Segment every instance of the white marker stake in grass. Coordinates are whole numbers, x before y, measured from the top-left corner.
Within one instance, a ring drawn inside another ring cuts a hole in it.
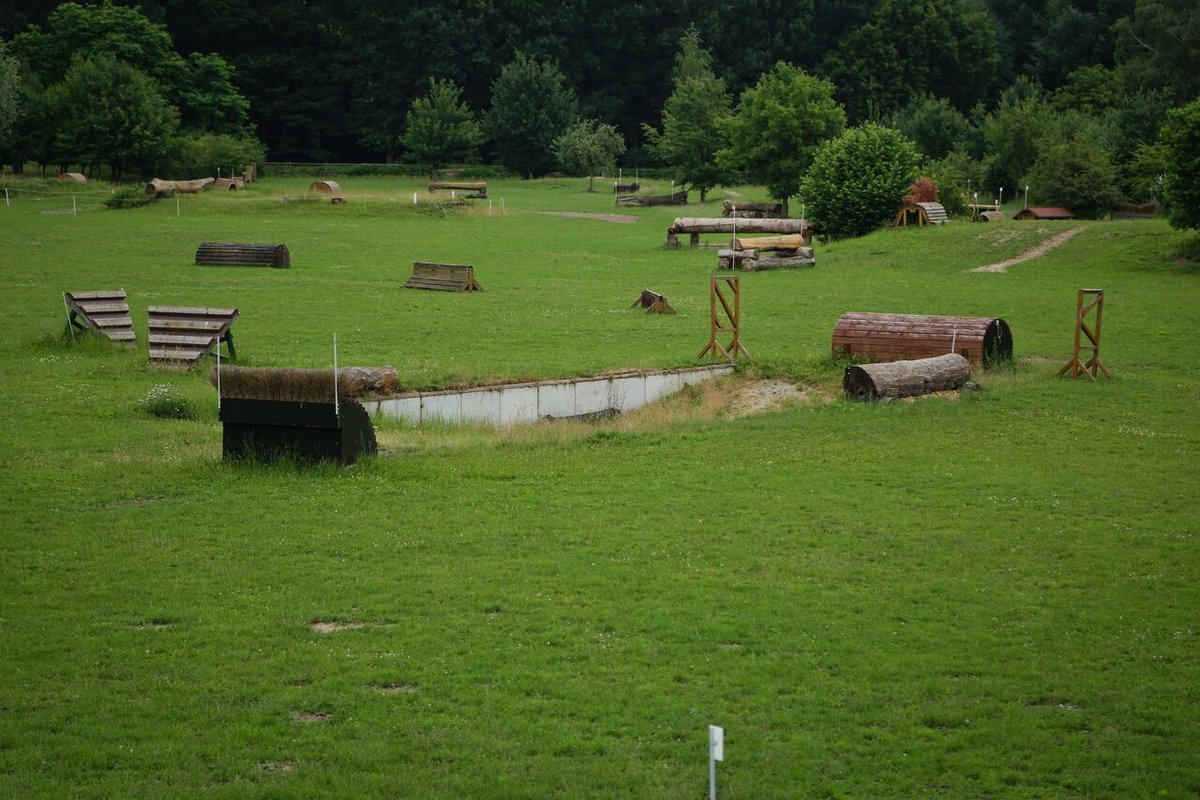
[[[413,204],[414,206],[418,205],[418,199],[417,192],[413,192]]]
[[[220,342],[218,339],[215,350],[216,358],[216,372],[218,396],[218,410],[220,413],[221,407],[221,365]]]
[[[711,724],[708,729],[709,733],[709,775],[710,781],[709,796],[710,800],[716,800],[716,762],[723,761],[723,745],[724,733],[723,728]]]
[[[340,426],[340,405],[338,397],[338,373],[337,350],[337,344],[336,331],[333,334],[333,371],[334,385],[335,415]]]
[[[178,195],[176,195],[176,201],[177,219],[180,215],[180,199]]]
[[[5,189],[6,207],[11,207],[11,202],[9,193],[9,189],[6,187]]]
[[[77,216],[77,212],[76,195],[72,193],[73,215]]]

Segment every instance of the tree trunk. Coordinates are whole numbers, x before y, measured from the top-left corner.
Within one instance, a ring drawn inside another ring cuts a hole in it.
[[[594,176],[589,175],[589,181],[588,192],[593,194],[594,190],[593,186],[594,180]]]
[[[707,192],[708,190],[705,188],[700,188],[700,204],[706,202]]]
[[[921,395],[934,392],[961,388],[969,380],[971,367],[967,359],[956,353],[949,353],[944,355],[927,358],[886,363],[854,365],[847,366],[844,374],[843,387],[846,394],[859,399],[870,400]]]

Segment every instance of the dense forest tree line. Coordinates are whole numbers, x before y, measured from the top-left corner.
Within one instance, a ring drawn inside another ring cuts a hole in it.
[[[987,193],[1029,181],[1054,196],[1072,169],[1089,173],[1073,186],[1093,188],[1076,202],[1099,209],[1119,194],[1137,200],[1161,196],[1171,150],[1159,135],[1170,111],[1200,95],[1200,9],[1193,0],[749,0],[734,5],[698,0],[586,0],[569,4],[537,0],[443,0],[437,4],[375,0],[157,0],[66,3],[13,0],[13,11],[0,20],[0,147],[11,161],[106,164],[113,170],[236,159],[256,152],[260,140],[273,160],[410,160],[430,165],[479,156],[526,174],[606,162],[623,151],[626,164],[664,163],[701,193],[738,175],[760,182],[784,203],[797,192],[819,146],[875,122],[897,130],[913,143],[922,169],[944,185],[981,187]],[[132,108],[144,123],[132,139],[112,120]],[[110,119],[98,124],[94,108],[108,109]]]

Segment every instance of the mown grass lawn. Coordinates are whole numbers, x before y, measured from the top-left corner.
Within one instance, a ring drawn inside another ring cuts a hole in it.
[[[708,336],[707,282],[714,250],[664,250],[665,228],[684,208],[618,209],[579,181],[491,182],[492,212],[411,206],[417,180],[344,179],[345,205],[302,202],[308,179],[265,180],[244,193],[187,197],[118,212],[96,203],[26,182],[0,212],[0,368],[4,389],[0,446],[0,794],[16,797],[704,797],[707,724],[726,727],[721,797],[1191,797],[1200,793],[1199,505],[1200,271],[1172,256],[1182,237],[1159,222],[1096,223],[1047,256],[988,275],[967,270],[1017,255],[1063,228],[1024,222],[894,231],[817,248],[816,269],[743,275],[744,340],[755,360],[745,373],[801,381],[816,399],[746,418],[705,411],[705,389],[618,421],[501,430],[380,426],[381,455],[348,468],[222,464],[214,393],[201,374],[164,373],[145,366],[145,309],[150,303],[239,307],[234,339],[245,363],[326,367],[336,331],[342,363],[395,365],[412,388],[691,364]],[[979,377],[983,392],[874,407],[839,399],[840,367],[828,359],[832,325],[846,309],[1003,316],[1014,330],[1017,364]],[[127,289],[141,345],[134,351],[62,340],[62,290]],[[1092,385],[1053,377],[1070,352],[1076,288],[1106,288],[1103,356],[1115,379]],[[290,270],[199,268],[191,260],[204,240],[286,242],[294,260]],[[401,290],[415,260],[473,263],[484,293],[462,295]],[[197,420],[162,420],[143,414],[138,403],[159,383],[194,401]],[[643,287],[663,292],[680,313],[666,318],[628,309]],[[633,224],[543,215],[543,211],[630,214]],[[718,214],[719,196],[687,215]]]

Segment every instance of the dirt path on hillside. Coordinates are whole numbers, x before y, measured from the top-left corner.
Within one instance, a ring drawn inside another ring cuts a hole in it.
[[[538,214],[562,217],[584,219],[589,219],[617,223],[634,223],[638,222],[638,218],[630,215],[602,213],[555,211],[542,211]]]
[[[1049,238],[1019,256],[1003,261],[969,270],[969,272],[1006,272],[1008,267],[1036,258],[1063,244],[1090,226],[1090,224],[1069,229]]]

